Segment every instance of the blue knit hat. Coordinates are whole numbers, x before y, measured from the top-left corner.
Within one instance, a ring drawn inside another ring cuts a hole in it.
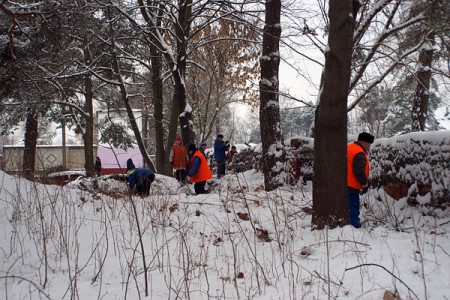
[[[203,141],[200,143],[200,147],[205,146],[207,146],[207,143]]]
[[[136,168],[131,158],[127,160],[127,171],[130,170],[132,170]]]

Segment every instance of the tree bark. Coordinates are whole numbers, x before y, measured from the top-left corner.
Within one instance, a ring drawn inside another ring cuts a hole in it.
[[[95,176],[94,153],[93,148],[94,138],[94,122],[93,99],[93,87],[91,75],[90,73],[86,74],[84,79],[85,97],[85,107],[84,105],[85,113],[85,126],[83,134],[84,147],[85,165],[86,176],[91,177]],[[87,34],[85,34],[84,41],[84,60],[86,66],[89,66],[91,62],[91,54],[89,48],[89,42]]]
[[[347,100],[350,82],[353,35],[352,0],[342,0],[340,1],[329,1],[329,9],[328,13],[330,21],[328,43],[329,47],[325,54],[325,63],[318,105],[316,111],[314,134],[314,152],[313,205],[312,228],[321,229],[327,225],[331,228],[348,224],[349,218],[347,199],[347,162],[346,158],[347,150]]]
[[[279,43],[281,32],[280,20],[281,4],[281,0],[266,0],[265,25],[263,35],[263,47],[262,56],[260,59],[261,70],[260,91],[260,118],[262,149],[262,163],[264,178],[265,190],[270,191],[275,189],[283,184],[283,180],[280,175],[283,170],[284,157],[285,155],[281,129],[279,105],[279,64],[280,60]]]
[[[425,131],[430,92],[431,72],[431,67],[433,58],[434,30],[433,32],[428,33],[427,40],[419,51],[419,64],[417,72],[416,71],[417,84],[412,104],[412,131]]]
[[[152,41],[166,60],[171,71],[174,85],[174,89],[167,141],[164,158],[164,162],[157,162],[165,165],[164,172],[171,173],[170,167],[168,163],[168,158],[172,144],[176,135],[178,124],[180,124],[181,133],[184,144],[194,143],[195,139],[195,135],[192,124],[192,116],[187,101],[185,81],[186,59],[186,54],[187,40],[189,36],[192,12],[192,0],[182,0],[178,2],[179,6],[178,13],[178,21],[175,25],[175,33],[177,40],[177,57],[173,56],[163,40],[159,40],[162,36],[158,22],[162,21],[162,15],[163,11],[158,8],[158,4],[148,0],[146,6],[143,0],[138,0],[141,13],[151,30],[151,37]],[[157,153],[162,150],[162,146],[157,144]],[[162,152],[158,159],[162,159]],[[163,143],[160,139],[159,143]]]
[[[180,115],[179,116],[179,120],[180,130],[184,144],[195,143],[195,134],[192,122],[192,113],[187,101],[185,80],[186,76],[187,42],[190,31],[190,25],[192,13],[192,0],[183,0],[179,2],[179,9],[178,22],[175,29],[177,40],[177,61],[176,66],[173,70],[172,74],[175,85],[174,97],[177,104]]]
[[[156,167],[159,174],[171,175],[171,169],[168,162],[169,152],[165,150],[164,144],[163,107],[163,80],[161,72],[162,68],[162,55],[158,50],[156,45],[159,44],[157,39],[155,38],[156,34],[151,34],[150,38],[153,44],[150,44],[151,65],[152,75],[152,91],[154,110],[154,118],[156,153]],[[157,4],[150,1],[145,6],[143,0],[138,0],[140,7],[141,14],[146,22],[152,27],[152,15],[155,19],[155,25],[153,29],[156,30],[162,26],[162,18],[163,10],[159,9]]]
[[[92,83],[92,79],[90,75],[86,75],[85,80],[85,130],[83,136],[84,144],[85,164],[86,176],[91,177],[95,176],[94,153],[94,149],[93,145],[94,141],[94,125],[93,98]]]
[[[156,166],[158,173],[167,175],[171,175],[171,173],[167,167],[168,166],[167,159],[164,147],[164,137],[163,114],[163,81],[161,73],[162,63],[162,58],[155,47],[152,44],[150,51],[151,55],[152,75],[152,90],[154,110],[154,123],[155,133],[156,155]]]
[[[32,180],[34,176],[35,170],[36,151],[38,132],[38,121],[36,113],[31,109],[27,114],[26,119],[25,130],[24,143],[23,164],[22,168],[24,177],[30,180]]]
[[[138,127],[137,123],[130,101],[125,83],[122,77],[120,68],[116,52],[115,47],[114,41],[112,41],[112,65],[117,79],[119,83],[119,86],[121,97],[126,109],[128,118],[130,122],[130,126],[135,136],[138,147],[143,158],[144,164],[151,169],[155,170],[152,162],[146,150],[143,139]]]

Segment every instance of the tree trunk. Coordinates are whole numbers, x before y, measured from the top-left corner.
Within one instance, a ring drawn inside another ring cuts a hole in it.
[[[265,25],[263,35],[263,47],[262,56],[260,59],[261,70],[260,91],[260,118],[262,149],[262,156],[265,190],[270,191],[283,184],[283,179],[280,175],[284,170],[283,166],[285,153],[282,139],[282,135],[280,123],[279,98],[279,85],[278,81],[280,56],[279,51],[279,41],[281,33],[280,18],[281,4],[281,0],[267,0],[265,6],[266,6]]]
[[[347,150],[347,101],[351,71],[351,66],[353,27],[352,8],[352,0],[343,0],[339,1],[329,1],[329,9],[328,13],[330,21],[328,42],[329,48],[325,54],[325,64],[319,97],[319,101],[316,111],[314,134],[314,157],[313,198],[313,209],[312,224],[314,229],[322,229],[327,225],[331,227],[341,226],[349,223],[349,217],[347,199],[347,162],[346,158]]]
[[[431,79],[431,66],[433,58],[434,30],[427,35],[427,40],[424,44],[420,50],[419,55],[419,64],[418,69],[416,73],[417,83],[412,105],[412,131],[425,131],[426,119],[428,111],[428,106],[430,93],[429,91]]]
[[[186,90],[184,84],[179,83],[175,85],[175,97],[178,107],[178,111],[182,113],[179,114],[179,124],[182,137],[184,143],[187,144],[191,143],[195,143],[195,134],[192,123],[192,115],[191,111],[187,109],[188,107],[187,103]]]
[[[175,30],[177,38],[177,55],[178,57],[176,66],[173,70],[172,74],[175,85],[174,97],[178,106],[179,116],[179,120],[180,130],[184,144],[195,143],[195,134],[192,123],[192,116],[191,107],[188,106],[186,92],[185,79],[186,75],[187,41],[189,35],[192,12],[192,0],[185,0],[183,1],[179,1],[179,12],[178,19],[179,23],[176,26]]]
[[[158,173],[167,175],[171,175],[171,172],[168,172],[166,155],[164,147],[164,137],[163,114],[163,82],[161,73],[162,63],[162,58],[155,47],[152,45],[150,50],[151,54],[152,76],[152,88],[154,111],[154,125],[155,131],[156,153],[156,166]]]
[[[165,58],[172,73],[172,79],[174,83],[174,90],[169,128],[164,161],[166,173],[170,171],[168,163],[168,158],[172,144],[175,138],[177,127],[179,121],[182,138],[184,144],[193,143],[195,140],[195,134],[193,130],[191,110],[187,103],[185,81],[186,59],[186,54],[187,40],[189,36],[192,12],[192,0],[188,0],[178,1],[179,9],[178,22],[175,26],[175,34],[177,38],[177,60],[171,53],[165,44],[163,40],[159,40],[155,37],[160,36],[158,23],[162,18],[163,11],[158,10],[157,5],[144,5],[144,0],[138,0],[142,16],[151,28],[153,32],[152,37],[153,43],[161,49],[165,49],[161,53]],[[160,145],[157,151],[162,151]],[[149,7],[157,8],[156,11]]]
[[[139,130],[135,116],[131,105],[126,86],[121,74],[121,71],[116,52],[114,40],[112,42],[112,65],[117,79],[119,83],[119,87],[122,99],[126,109],[131,128],[135,136],[138,147],[143,158],[144,164],[151,169],[155,170],[152,162],[146,150],[142,136]]]
[[[37,141],[38,133],[38,121],[36,113],[30,109],[27,114],[25,128],[24,144],[23,163],[22,169],[23,171],[23,176],[28,179],[33,179],[35,170],[36,150]]]
[[[85,76],[85,125],[83,137],[84,143],[85,169],[87,177],[92,177],[95,175],[94,154],[93,146],[94,142],[94,123],[93,100],[93,92],[92,79],[90,74]]]
[[[153,27],[155,34],[151,34],[150,38],[153,44],[150,45],[152,76],[152,90],[154,110],[155,130],[156,158],[157,169],[160,174],[171,175],[171,169],[168,162],[169,152],[165,149],[164,144],[163,107],[163,81],[161,73],[162,65],[162,55],[158,50],[156,45],[160,44],[156,37],[157,36],[156,32],[162,25],[162,18],[163,10],[159,9],[155,3],[147,2],[148,5],[145,5],[143,0],[138,0],[142,16],[149,26]],[[155,26],[153,26],[152,15],[155,19]],[[170,143],[167,148],[170,148]],[[175,133],[176,131],[176,125],[175,127]]]
[[[83,133],[85,166],[86,176],[91,177],[95,176],[94,153],[93,149],[94,137],[94,123],[93,100],[93,86],[90,72],[84,76],[85,101],[84,110],[85,114],[84,115],[85,125]],[[90,51],[89,46],[89,42],[88,35],[89,34],[85,33],[84,38],[84,46],[83,50],[84,54],[84,62],[86,66],[89,66],[92,60]]]
[[[166,150],[166,158],[168,159],[170,152],[171,147],[175,139],[177,132],[179,120],[179,107],[177,102],[176,101],[176,97],[174,92],[173,95],[172,102],[171,104],[169,121],[168,128],[168,134],[166,147],[165,152]],[[188,144],[184,141],[183,139],[183,144]]]

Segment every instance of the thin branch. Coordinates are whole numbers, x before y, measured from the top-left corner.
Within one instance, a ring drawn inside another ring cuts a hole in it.
[[[360,95],[348,106],[347,111],[348,112],[354,109],[363,98],[376,86],[386,77],[390,74],[392,70],[402,63],[403,59],[415,52],[422,46],[423,42],[423,41],[417,45],[413,48],[412,48],[408,51],[403,53],[398,59],[396,59],[388,69],[386,69],[384,73],[374,80],[372,82],[364,91],[361,95]]]
[[[418,299],[420,299],[408,285],[398,277],[383,266],[382,266],[378,264],[370,263],[366,263],[368,264],[363,264],[349,268],[347,268],[343,271],[349,271],[354,269],[363,267],[368,266],[374,266],[379,267],[386,271],[388,273],[393,277],[399,281]]]
[[[40,294],[44,295],[47,299],[51,299],[49,295],[44,292],[37,284],[30,280],[21,276],[12,275],[8,275],[6,276],[0,276],[0,279],[6,279],[4,280],[13,279],[19,279],[27,282],[33,285]]]

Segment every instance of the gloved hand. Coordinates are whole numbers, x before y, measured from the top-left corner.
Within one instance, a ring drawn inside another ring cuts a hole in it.
[[[186,182],[191,183],[191,177],[190,176],[186,176]]]
[[[230,143],[229,142],[228,140],[226,141],[225,142],[226,145]]]
[[[360,195],[363,195],[367,193],[368,189],[368,185],[367,184],[363,186],[361,190],[360,188]]]

